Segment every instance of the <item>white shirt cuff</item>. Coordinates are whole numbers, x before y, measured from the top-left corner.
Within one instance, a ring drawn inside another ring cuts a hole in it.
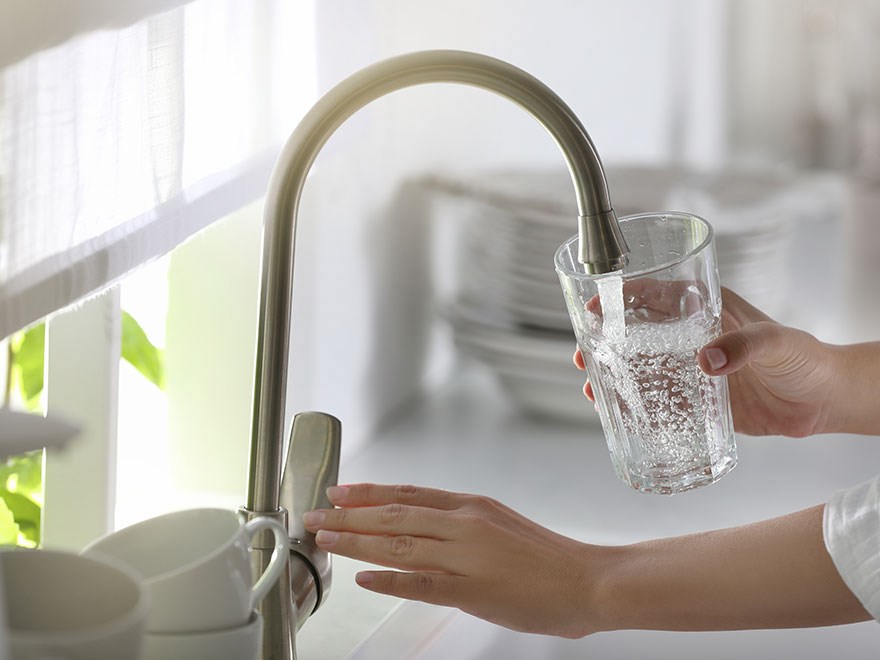
[[[825,545],[843,581],[874,619],[880,621],[880,476],[835,494],[824,507],[823,530]]]

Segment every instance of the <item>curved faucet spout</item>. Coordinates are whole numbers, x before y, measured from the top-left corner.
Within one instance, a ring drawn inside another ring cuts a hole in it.
[[[568,106],[548,87],[524,71],[502,61],[482,55],[457,51],[425,51],[392,58],[363,69],[329,91],[305,116],[283,148],[272,174],[265,204],[261,293],[247,507],[247,515],[285,515],[279,507],[288,365],[290,316],[297,212],[306,177],[321,148],[339,126],[364,105],[395,90],[426,83],[459,83],[489,90],[518,104],[540,122],[560,147],[571,175],[577,205],[580,259],[588,273],[604,273],[621,269],[626,263],[627,248],[611,206],[603,167],[588,133]],[[287,595],[278,595],[263,602],[266,635],[280,639],[264,639],[264,657],[292,657],[293,644],[281,639],[286,622],[280,621],[281,603],[289,603],[290,585],[286,584]]]
[[[285,145],[273,170],[265,203],[262,276],[250,466],[247,506],[250,510],[272,512],[278,508],[281,475],[284,413],[297,210],[306,177],[321,148],[339,126],[364,105],[395,90],[426,83],[443,82],[459,83],[490,90],[520,105],[544,126],[561,149],[572,178],[577,205],[581,260],[588,272],[603,273],[621,269],[625,263],[627,248],[611,206],[603,166],[589,135],[570,108],[546,85],[514,66],[488,56],[458,51],[424,51],[391,58],[359,71],[332,89],[308,112]]]

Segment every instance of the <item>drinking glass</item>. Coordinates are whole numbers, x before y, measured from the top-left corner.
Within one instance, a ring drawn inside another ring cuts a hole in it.
[[[726,377],[707,376],[697,364],[697,351],[721,333],[721,299],[711,225],[699,216],[678,212],[634,214],[620,219],[620,227],[630,249],[627,265],[619,272],[598,275],[588,274],[578,259],[577,235],[569,239],[556,251],[555,263],[580,352],[583,354],[615,472],[624,481],[639,491],[671,494],[714,483],[734,467],[737,459]]]

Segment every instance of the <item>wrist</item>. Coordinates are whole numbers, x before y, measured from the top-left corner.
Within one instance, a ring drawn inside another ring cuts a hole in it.
[[[842,375],[847,373],[850,357],[847,352],[848,346],[820,343],[823,356],[822,362],[828,365],[827,370],[829,374],[826,389],[827,393],[822,407],[821,420],[813,434],[834,433],[842,433],[847,425],[849,414],[846,387],[846,378]]]
[[[639,603],[634,601],[633,587],[637,582],[640,546],[636,544],[623,546],[605,546],[597,548],[599,561],[593,561],[590,569],[593,574],[592,587],[589,591],[589,600],[586,611],[590,613],[591,632],[602,632],[635,628],[636,613]]]
[[[821,432],[855,433],[860,434],[880,434],[880,408],[877,404],[876,396],[880,381],[880,342],[859,344],[836,346],[826,345],[832,366],[833,380],[829,388],[827,421]]]
[[[699,618],[698,610],[703,599],[701,589],[708,586],[708,581],[696,580],[699,586],[695,586],[690,574],[694,567],[699,574],[698,560],[689,558],[687,540],[697,536],[646,541],[629,545],[608,548],[608,561],[596,589],[596,600],[593,610],[601,613],[598,619],[602,631],[627,630],[672,630],[693,629],[687,624]]]

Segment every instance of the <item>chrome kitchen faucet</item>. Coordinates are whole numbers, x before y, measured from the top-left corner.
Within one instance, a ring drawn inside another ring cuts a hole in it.
[[[261,604],[264,627],[261,660],[289,660],[295,657],[295,632],[328,595],[330,575],[330,558],[316,547],[313,536],[304,530],[301,518],[306,510],[330,506],[323,491],[337,480],[341,426],[337,419],[322,413],[302,413],[295,417],[282,478],[283,443],[297,212],[306,177],[321,148],[339,126],[364,105],[393,91],[425,83],[460,83],[489,90],[520,105],[545,127],[561,149],[573,181],[578,213],[579,259],[589,274],[617,271],[625,265],[627,248],[610,202],[603,167],[589,135],[572,111],[551,89],[524,71],[497,59],[473,53],[443,50],[418,52],[388,59],[359,71],[333,88],[307,113],[284,146],[272,173],[265,203],[261,290],[247,505],[240,510],[247,517],[271,516],[287,525],[291,539],[289,571]],[[267,540],[255,543],[254,564],[261,568],[267,564],[274,545]]]

